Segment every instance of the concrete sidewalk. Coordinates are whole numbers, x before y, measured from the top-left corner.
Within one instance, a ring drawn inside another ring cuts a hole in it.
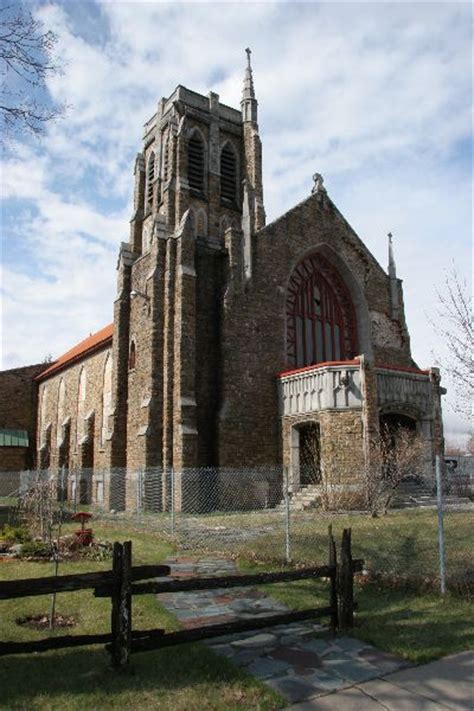
[[[331,694],[288,707],[292,711],[382,711],[444,711],[448,709],[454,711],[472,711],[474,707],[474,652],[468,651],[446,657],[425,665],[404,670],[346,688]]]

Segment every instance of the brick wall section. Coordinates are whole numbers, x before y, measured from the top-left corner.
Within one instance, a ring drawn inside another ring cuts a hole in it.
[[[11,469],[17,470],[33,468],[35,460],[36,440],[37,386],[34,378],[49,367],[50,363],[42,363],[23,367],[11,369],[0,372],[0,428],[27,430],[29,439],[29,448],[0,448],[0,469],[6,470]]]

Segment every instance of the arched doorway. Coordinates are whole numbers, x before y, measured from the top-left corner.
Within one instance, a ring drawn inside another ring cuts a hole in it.
[[[302,260],[293,271],[288,286],[286,304],[287,344],[287,364],[297,368],[318,363],[350,359],[355,357],[358,348],[355,310],[347,286],[336,270],[322,254],[311,254]]]
[[[312,422],[303,424],[299,428],[299,461],[300,483],[301,487],[317,484],[321,483],[321,457],[320,434],[320,423]]]
[[[395,447],[397,435],[401,432],[412,432],[414,436],[417,431],[417,421],[412,417],[398,413],[389,413],[380,415],[380,429],[381,437],[385,439],[390,446]]]

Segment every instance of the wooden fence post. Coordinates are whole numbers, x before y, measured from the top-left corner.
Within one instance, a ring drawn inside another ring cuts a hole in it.
[[[131,646],[131,560],[132,545],[129,540],[123,544],[114,543],[113,556],[113,570],[117,580],[112,599],[111,629],[112,637],[111,651],[113,668],[122,669],[126,667],[129,661]]]
[[[338,626],[338,604],[337,581],[337,555],[336,546],[332,530],[332,525],[329,525],[328,530],[328,565],[334,569],[330,579],[330,607],[332,608],[331,617],[331,627],[334,635]]]
[[[341,562],[339,574],[339,586],[340,602],[339,621],[342,628],[348,629],[353,627],[354,600],[353,587],[353,571],[351,545],[351,528],[344,529],[342,538],[341,549]]]

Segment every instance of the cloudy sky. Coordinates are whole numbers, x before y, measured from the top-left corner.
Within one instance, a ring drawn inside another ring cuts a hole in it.
[[[323,173],[328,193],[383,266],[387,264],[387,231],[394,232],[398,273],[402,277],[414,358],[422,368],[434,364],[445,351],[428,319],[437,320],[436,287],[442,288],[446,268],[454,263],[461,276],[471,283],[471,158],[471,6],[467,3],[235,3],[79,2],[29,2],[26,6],[59,36],[58,53],[65,65],[64,74],[47,81],[51,97],[70,106],[65,118],[51,126],[41,142],[24,138],[9,145],[4,155],[2,183],[3,258],[2,367],[9,368],[58,356],[77,341],[111,321],[118,244],[127,238],[131,210],[133,161],[140,144],[144,121],[152,115],[161,96],[168,96],[179,82],[201,93],[218,92],[223,102],[239,108],[246,46],[251,46],[264,154],[264,182],[267,219],[274,219],[310,193],[313,172]],[[467,431],[467,425],[450,413],[449,394],[445,409],[448,434]]]

